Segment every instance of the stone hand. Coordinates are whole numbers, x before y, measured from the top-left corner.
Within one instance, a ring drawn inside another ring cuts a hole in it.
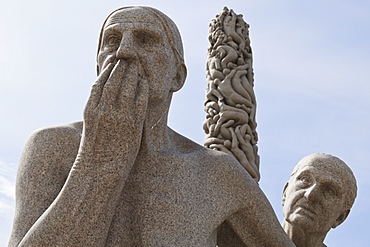
[[[138,66],[123,60],[118,60],[117,64],[110,64],[102,71],[93,87],[84,111],[84,126],[82,139],[78,156],[76,161],[82,163],[83,166],[108,166],[117,165],[126,167],[132,165],[140,148],[141,136],[147,108],[149,87],[147,81],[139,79]]]

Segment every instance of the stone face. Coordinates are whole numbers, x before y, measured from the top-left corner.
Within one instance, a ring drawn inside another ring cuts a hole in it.
[[[312,154],[302,159],[294,169],[289,180],[284,188],[283,201],[283,212],[284,216],[283,227],[292,240],[298,247],[303,246],[326,246],[322,243],[330,229],[338,226],[346,219],[354,202],[357,193],[356,180],[350,168],[340,159],[331,155],[325,154]]]
[[[253,88],[254,84],[252,62],[252,50],[250,44],[249,33],[248,29],[249,25],[243,20],[242,15],[238,15],[233,11],[225,7],[222,13],[215,18],[210,24],[209,35],[210,46],[208,50],[207,69],[207,85],[205,105],[206,119],[203,124],[203,128],[207,134],[205,138],[204,145],[209,148],[224,152],[236,158],[252,177],[258,182],[260,178],[259,167],[259,158],[257,144],[258,138],[256,130],[256,100]]]
[[[202,147],[167,127],[167,115],[173,93],[181,88],[186,78],[186,68],[183,61],[181,38],[175,25],[167,16],[155,9],[147,7],[125,7],[111,13],[104,23],[100,37],[97,62],[98,74],[85,108],[83,122],[40,129],[31,135],[25,147],[19,167],[16,185],[16,212],[9,246],[214,246],[256,246],[294,246],[278,222],[271,206],[260,188],[238,161],[224,153]]]

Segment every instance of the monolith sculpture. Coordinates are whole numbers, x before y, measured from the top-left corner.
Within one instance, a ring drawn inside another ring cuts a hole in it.
[[[92,87],[81,122],[44,128],[34,132],[26,143],[19,166],[16,185],[16,212],[9,246],[123,246],[127,247],[166,246],[183,247],[278,246],[294,246],[280,225],[270,204],[261,189],[237,160],[224,153],[203,147],[175,132],[167,126],[167,116],[173,93],[182,87],[186,77],[186,69],[181,38],[174,22],[162,12],[150,7],[125,7],[113,11],[104,22],[100,34],[97,60],[98,76]],[[230,68],[229,78],[231,85],[239,77],[245,84],[252,71],[244,70],[250,65],[241,61],[234,68],[227,63],[225,69]],[[234,104],[237,113],[238,108],[254,116],[254,108],[236,95],[237,99],[227,103],[226,108]],[[239,126],[232,135],[243,137],[247,134],[254,138],[253,124]],[[244,26],[236,26],[232,30],[243,33]],[[243,46],[242,42],[230,42],[231,45]],[[241,57],[248,60],[247,53]],[[221,59],[221,64],[229,60]],[[246,121],[242,116],[240,122]]]
[[[257,144],[258,137],[256,130],[256,99],[253,89],[254,83],[252,61],[252,52],[248,30],[249,26],[243,19],[243,15],[238,15],[233,11],[225,7],[221,14],[216,17],[210,24],[208,39],[210,43],[208,50],[208,56],[206,70],[206,77],[207,85],[205,105],[206,119],[203,124],[203,128],[207,135],[204,141],[204,146],[216,150],[224,152],[236,158],[257,183],[260,179],[259,166],[259,158]]]

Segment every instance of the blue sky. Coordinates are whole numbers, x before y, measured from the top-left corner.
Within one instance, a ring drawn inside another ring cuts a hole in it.
[[[14,187],[16,168],[25,142],[30,134],[38,128],[81,120],[83,108],[95,77],[95,58],[98,34],[102,23],[108,13],[123,5],[149,5],[159,9],[171,17],[177,24],[183,37],[186,63],[188,67],[188,79],[183,89],[175,94],[170,112],[169,125],[175,130],[201,144],[204,137],[202,125],[205,115],[203,108],[205,85],[205,63],[206,59],[208,23],[226,6],[243,15],[245,20],[251,25],[250,32],[254,57],[255,89],[258,104],[257,116],[261,162],[261,187],[271,202],[279,219],[282,219],[281,195],[283,187],[296,163],[303,157],[314,152],[324,152],[338,156],[350,166],[356,175],[359,189],[357,199],[349,218],[340,226],[329,233],[325,241],[328,246],[368,246],[368,223],[370,219],[370,170],[368,154],[370,150],[370,47],[370,1],[305,1],[301,0],[263,1],[234,0],[222,1],[121,1],[109,0],[105,1],[45,0],[2,0],[0,6],[0,129],[0,246],[5,246],[10,233],[14,208]]]

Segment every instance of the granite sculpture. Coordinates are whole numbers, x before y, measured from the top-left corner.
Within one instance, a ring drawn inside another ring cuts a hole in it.
[[[297,247],[309,247],[326,246],[323,242],[330,229],[339,226],[347,217],[356,197],[357,191],[356,180],[350,168],[341,160],[335,156],[319,153],[307,156],[300,161],[294,169],[289,180],[285,186],[282,200],[284,220],[282,226]]]
[[[280,225],[270,204],[258,185],[236,159],[224,153],[203,147],[173,131],[167,125],[167,117],[172,94],[183,86],[186,75],[181,38],[176,26],[166,15],[151,7],[125,7],[114,11],[105,20],[100,35],[97,59],[98,77],[93,85],[85,108],[83,121],[64,125],[45,128],[35,131],[26,143],[18,169],[16,185],[16,212],[9,246],[217,246],[294,246]]]
[[[204,141],[204,146],[217,150],[222,151],[236,158],[240,163],[257,182],[260,180],[259,165],[259,158],[257,145],[258,137],[256,130],[257,125],[255,120],[256,112],[256,99],[253,89],[254,83],[252,61],[252,50],[250,45],[249,30],[249,26],[243,19],[243,15],[238,15],[233,11],[225,7],[221,14],[216,17],[210,24],[208,39],[210,43],[208,50],[208,56],[206,70],[206,77],[207,85],[205,105],[206,119],[203,124],[203,128],[207,135]]]

